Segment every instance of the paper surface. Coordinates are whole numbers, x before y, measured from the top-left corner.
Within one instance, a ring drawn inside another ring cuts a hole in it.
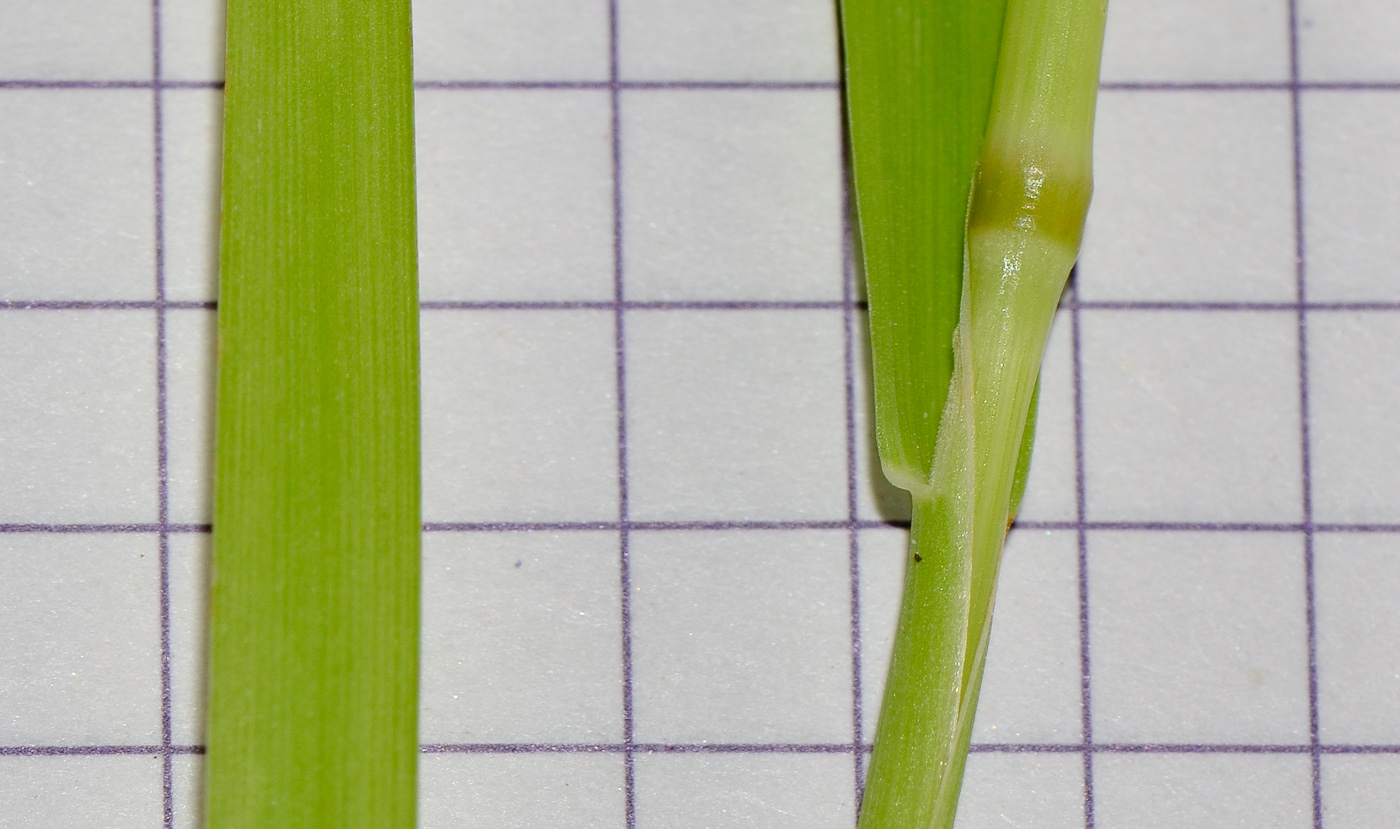
[[[834,6],[823,0],[426,0],[416,5],[425,462],[422,827],[850,828],[897,608],[907,512],[872,467],[862,305],[848,254]],[[959,827],[1374,827],[1400,824],[1400,441],[1394,414],[1400,404],[1400,58],[1400,12],[1386,0],[1111,1],[1096,149],[1097,190],[1078,276],[1050,338],[1031,486],[1008,549]],[[0,8],[0,580],[0,826],[198,827],[219,110],[220,8],[209,0],[13,0]]]

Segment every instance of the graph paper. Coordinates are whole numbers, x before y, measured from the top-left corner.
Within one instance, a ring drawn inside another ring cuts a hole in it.
[[[864,307],[853,261],[843,153],[835,8],[826,0],[422,0],[415,8],[424,399],[424,612],[421,826],[822,829],[853,826],[895,619],[908,511],[872,462]],[[1372,827],[1400,825],[1400,353],[1400,57],[1400,8],[1385,0],[1111,0],[1096,146],[1096,194],[1082,259],[1050,338],[1030,491],[1008,549],[959,828]],[[207,576],[221,20],[212,0],[0,0],[0,679],[0,826],[200,827],[204,603]]]

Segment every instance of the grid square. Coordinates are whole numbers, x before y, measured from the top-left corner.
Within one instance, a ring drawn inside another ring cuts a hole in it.
[[[61,827],[100,826],[106,829],[149,829],[162,823],[162,762],[160,758],[147,756],[0,756],[0,825]]]
[[[634,706],[638,742],[706,742],[737,743],[807,742],[850,743],[852,717],[850,642],[849,536],[843,531],[749,530],[739,531],[632,533],[630,545],[632,600]]]
[[[637,826],[681,829],[847,829],[855,823],[852,759],[849,755],[802,754],[643,754],[636,759]]]
[[[152,6],[149,0],[45,0],[41,2],[9,2],[0,13],[0,78],[7,80],[76,80],[80,81],[145,80],[152,76]],[[7,117],[4,121],[8,126],[16,123]]]
[[[1078,271],[1077,287],[1083,300],[1252,301],[1292,302],[1296,297],[1292,144],[1290,97],[1282,91],[1161,91],[1148,94],[1107,90],[1099,98],[1095,140],[1096,187]]]
[[[162,185],[164,236],[163,264],[166,296],[168,300],[213,302],[217,297],[222,121],[222,91],[200,89],[174,89],[163,92],[162,115],[163,122]]]
[[[957,814],[956,829],[981,829],[993,827],[1034,827],[1038,829],[1081,829],[1085,826],[1083,760],[1081,754],[1025,754],[973,753],[967,760],[966,774]]]
[[[839,312],[794,310],[669,312],[629,312],[626,321],[630,516],[639,520],[844,520],[848,517],[843,322]]]
[[[999,576],[994,622],[973,736],[974,744],[1078,744],[1082,738],[1078,597],[1078,550],[1076,533],[1016,530],[1009,534]],[[873,739],[881,706],[902,594],[908,533],[903,530],[862,530],[860,556],[862,708],[863,739]]]
[[[1169,4],[1146,0],[1117,0],[1109,6],[1101,76],[1105,82],[1254,82],[1287,81],[1290,74],[1288,0],[1178,0]]]
[[[627,91],[621,101],[623,238],[627,297],[634,300],[840,300],[843,282],[842,179],[832,173],[841,167],[840,100],[836,90]]]
[[[212,516],[212,466],[214,427],[216,312],[201,310],[167,311],[166,322],[167,359],[167,483],[169,518],[175,524],[210,524]]]
[[[1080,643],[1078,589],[1078,536],[1075,532],[1017,531],[1008,534],[999,575],[993,626],[973,737],[976,743],[1048,743],[1077,744],[1082,738]]]
[[[7,126],[0,134],[0,190],[7,195],[0,203],[0,300],[137,300],[154,298],[154,192],[151,94],[147,91],[118,89],[4,89],[0,91],[0,122]]]
[[[161,731],[159,615],[155,607],[159,591],[159,557],[154,537],[143,535],[38,534],[0,534],[0,556],[5,574],[0,601],[0,698],[0,745],[86,745],[159,743]]]
[[[1309,313],[1309,370],[1313,500],[1315,520],[1327,522],[1383,523],[1400,521],[1400,432],[1395,417],[1395,391],[1400,388],[1400,333],[1395,312],[1351,313]]]
[[[1302,539],[1294,533],[1096,532],[1089,537],[1090,642],[1092,647],[1094,736],[1108,743],[1244,744],[1304,742],[1309,734],[1308,665]]]
[[[1315,541],[1315,572],[1319,725],[1321,739],[1331,744],[1400,744],[1400,656],[1394,645],[1400,635],[1400,610],[1394,598],[1400,593],[1400,541],[1393,534],[1329,534],[1320,534]]]
[[[1393,230],[1400,211],[1400,157],[1394,152],[1393,137],[1400,129],[1400,93],[1350,90],[1343,92],[1310,91],[1302,97],[1302,164],[1306,174],[1304,195],[1307,248],[1306,253],[1308,298],[1313,301],[1393,301],[1400,298],[1394,275],[1400,264],[1400,242]]]
[[[422,316],[423,462],[423,513],[428,522],[501,521],[615,520],[618,511],[615,335],[613,314],[593,311],[485,311],[433,311]]]
[[[1050,330],[1042,363],[1037,419],[1028,480],[1017,519],[1021,521],[1050,521],[1071,522],[1076,520],[1078,508],[1075,435],[1073,342],[1072,322],[1068,312],[1062,311],[1057,314]]]
[[[1386,0],[1298,0],[1300,73],[1306,81],[1366,82],[1400,80],[1400,58],[1394,47],[1395,34],[1400,28],[1400,7]]]
[[[485,80],[490,81],[607,81],[610,72],[609,3],[605,0],[573,0],[564,4],[550,0],[416,0],[413,4],[414,63],[417,77],[427,81]]]
[[[1301,492],[1296,316],[1291,313],[1216,311],[1190,314],[1136,310],[1080,312],[1085,434],[1092,435],[1085,448],[1086,500],[1090,519],[1112,521],[1286,522],[1300,520]]]
[[[157,517],[155,350],[153,318],[147,312],[43,311],[11,311],[0,314],[0,372],[6,379],[6,405],[0,408],[0,522],[75,522],[120,523],[152,521]]]
[[[901,605],[909,536],[909,530],[891,527],[859,531],[859,549],[860,645],[862,740],[870,743],[876,733]]]
[[[223,80],[225,51],[225,3],[215,0],[160,0],[161,72],[164,80],[214,82]]]
[[[173,825],[174,829],[201,829],[205,826],[204,817],[204,757],[195,755],[185,755],[172,757],[172,799]]]
[[[420,696],[420,736],[425,743],[537,742],[607,742],[621,740],[622,685],[618,536],[610,532],[574,532],[558,534],[524,533],[428,533],[423,549],[423,663]]]
[[[1313,827],[1310,760],[1307,756],[1243,754],[1123,755],[1098,755],[1095,760],[1095,826],[1104,829],[1246,829],[1265,826],[1275,829],[1302,829]]]
[[[173,744],[188,746],[204,743],[207,690],[207,655],[210,537],[206,532],[170,535],[168,542],[168,590],[170,614],[170,683]]]
[[[620,75],[628,81],[835,81],[839,78],[836,10],[833,4],[821,0],[619,0],[618,9]]]
[[[614,295],[614,223],[611,112],[608,93],[597,90],[424,90],[418,92],[417,124],[421,293],[423,300],[611,300]]]
[[[1400,800],[1394,795],[1400,788],[1400,757],[1393,755],[1362,755],[1358,756],[1327,756],[1322,759],[1322,796],[1324,824],[1328,829],[1372,829],[1376,827],[1400,825]]]
[[[505,755],[465,754],[427,754],[419,760],[419,826],[423,829],[536,829],[540,827],[576,827],[580,829],[611,829],[623,824],[625,811],[623,757],[615,755],[545,753]]]

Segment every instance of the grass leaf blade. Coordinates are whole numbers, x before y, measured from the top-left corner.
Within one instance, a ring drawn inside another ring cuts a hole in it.
[[[952,370],[952,339],[957,320],[963,266],[964,230],[970,186],[987,124],[1006,0],[843,0],[841,8],[848,118],[861,247],[869,302],[878,446],[884,472],[896,485],[912,490],[926,487],[932,465],[937,429]]]
[[[211,622],[206,821],[212,829],[371,829],[412,829],[415,811],[420,519],[418,358],[411,50],[408,0],[231,0],[228,9]]]

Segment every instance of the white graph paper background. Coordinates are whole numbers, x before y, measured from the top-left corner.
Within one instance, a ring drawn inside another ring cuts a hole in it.
[[[863,306],[849,251],[834,9],[829,0],[424,0],[416,5],[425,444],[422,827],[851,828],[880,695],[901,576],[906,510],[872,468]],[[1400,7],[1388,0],[1111,0],[1096,153],[1098,186],[1083,258],[1048,347],[1032,486],[1010,542],[959,827],[1352,829],[1400,825],[1400,270]],[[208,0],[0,0],[0,819],[0,827],[198,827],[221,39],[220,8]]]

